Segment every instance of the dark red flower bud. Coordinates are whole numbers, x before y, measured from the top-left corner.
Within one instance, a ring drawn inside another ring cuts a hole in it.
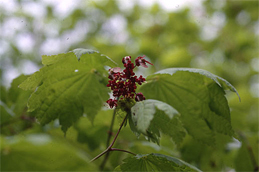
[[[106,101],[107,103],[110,107],[110,108],[114,108],[112,107],[117,106],[117,100],[114,100],[110,99]]]
[[[144,79],[142,75],[141,74],[137,81],[138,84],[141,85],[142,85],[142,83],[146,81],[145,78]]]
[[[143,94],[141,93],[137,93],[135,97],[135,99],[137,102],[140,101],[145,100],[145,98]]]
[[[122,63],[125,64],[127,64],[130,60],[131,62],[131,56],[126,56],[122,59]]]
[[[143,58],[146,56],[140,57],[142,56],[140,56],[136,58],[135,61],[136,66],[142,66],[146,68],[149,67],[145,64],[147,63],[151,65],[154,65]]]
[[[117,72],[118,73],[122,70],[120,69],[122,68],[117,67],[109,69],[109,77],[107,78],[112,79],[117,76]]]

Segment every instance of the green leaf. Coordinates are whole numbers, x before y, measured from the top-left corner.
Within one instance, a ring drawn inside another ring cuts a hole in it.
[[[20,137],[16,136],[8,139],[1,137],[1,143],[3,143],[1,146],[1,171],[87,171],[91,170],[96,172],[98,169],[93,163],[89,163],[89,159],[78,150],[70,145],[69,146],[63,142],[55,141],[49,136],[45,134],[33,134]]]
[[[112,67],[114,67],[118,64],[111,59],[109,57],[99,53],[98,51],[87,49],[78,48],[73,50],[74,54],[76,55],[79,60],[83,60],[84,62],[84,63],[91,65],[93,67],[97,65],[99,65],[103,67],[105,65]],[[87,58],[88,58],[85,62],[84,60],[86,59],[81,59],[81,56],[84,54],[88,54]]]
[[[74,53],[77,57],[79,60],[82,55],[83,54],[87,54],[100,53],[98,51],[89,49],[78,48],[76,49],[75,49],[71,52],[75,52]]]
[[[214,145],[215,141],[214,136],[216,132],[232,136],[233,132],[230,121],[230,112],[224,90],[215,79],[215,75],[212,74],[203,70],[194,69],[192,73],[190,69],[179,69],[171,69],[163,70],[147,78],[148,82],[141,87],[139,91],[144,94],[146,98],[159,100],[169,104],[177,110],[181,114],[180,118],[189,134],[198,140],[209,145]]]
[[[67,54],[65,53],[62,54],[54,55],[47,56],[49,55],[42,55],[42,64],[45,66],[54,64],[60,62],[58,61],[66,60],[67,56]]]
[[[129,120],[131,128],[134,133],[137,131],[145,135],[148,139],[153,141],[159,143],[160,133],[159,131],[170,136],[175,142],[175,143],[179,145],[184,137],[185,136],[185,132],[183,127],[180,121],[179,120],[179,115],[177,111],[169,105],[163,102],[155,100],[148,99],[140,102],[137,102],[131,109],[131,113],[132,123],[134,124],[135,128],[134,128],[131,123],[131,119],[130,122]],[[137,133],[138,137],[139,133]]]
[[[240,101],[241,101],[241,99],[237,91],[234,86],[233,86],[226,80],[205,70],[201,69],[189,68],[166,68],[168,69],[164,69],[157,72],[154,74],[168,74],[172,75],[178,71],[186,71],[194,73],[197,73],[207,77],[211,79],[217,83],[220,86],[225,89],[228,89],[236,93]]]
[[[200,170],[193,166],[179,159],[172,157],[160,154],[156,154],[152,153],[152,154],[143,155],[139,154],[134,157],[130,157],[124,160],[124,163],[115,168],[115,171],[193,171],[200,172]]]
[[[58,118],[64,132],[84,113],[86,113],[88,118],[93,122],[95,116],[109,96],[108,94],[109,90],[106,86],[107,82],[107,72],[104,68],[104,65],[112,63],[107,57],[95,52],[90,54],[82,54],[79,61],[75,54],[72,52],[69,53],[51,56],[43,56],[43,63],[45,66],[25,80],[19,87],[28,90],[34,90],[28,102],[28,111],[36,111],[37,117],[40,123],[44,125]]]

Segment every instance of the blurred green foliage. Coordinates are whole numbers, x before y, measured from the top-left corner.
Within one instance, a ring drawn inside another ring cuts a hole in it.
[[[98,50],[120,64],[121,58],[127,55],[134,57],[141,55],[146,55],[154,65],[145,76],[166,67],[188,67],[205,69],[227,80],[238,89],[241,99],[241,103],[234,94],[226,95],[231,109],[231,123],[239,140],[221,140],[217,147],[210,147],[196,141],[189,137],[185,138],[184,143],[178,147],[167,137],[161,137],[161,147],[146,141],[143,136],[138,140],[128,127],[123,129],[116,144],[117,147],[144,154],[151,153],[161,153],[178,157],[204,171],[227,171],[231,169],[252,171],[258,164],[258,116],[259,112],[258,105],[259,64],[258,49],[258,5],[259,1],[220,1],[214,0],[204,1],[201,9],[193,8],[183,8],[170,12],[166,11],[157,4],[147,7],[135,3],[131,8],[124,8],[121,2],[110,0],[108,1],[80,1],[79,5],[71,4],[71,10],[64,14],[59,9],[61,3],[52,3],[45,1],[12,1],[15,5],[9,8],[0,4],[1,49],[0,54],[1,94],[1,170],[12,170],[15,166],[9,164],[11,160],[17,163],[18,171],[43,169],[48,170],[62,169],[85,170],[96,170],[101,163],[101,159],[87,166],[87,161],[105,149],[107,133],[112,114],[110,110],[100,112],[97,116],[93,127],[83,116],[74,129],[69,130],[65,139],[56,122],[43,127],[39,126],[27,111],[26,104],[29,94],[17,88],[18,83],[22,76],[13,81],[12,85],[8,89],[8,78],[13,69],[17,73],[25,72],[29,60],[35,66],[41,66],[41,55],[51,55],[65,52],[78,48],[86,48]],[[106,170],[112,170],[129,155],[119,152],[113,152],[106,166]],[[43,134],[50,138],[47,143],[39,146],[34,144],[32,137],[38,138]],[[56,161],[62,163],[48,168],[39,162],[49,160],[46,156],[53,157]],[[28,9],[27,5],[42,7],[35,15]],[[72,156],[75,161],[62,161],[66,155]],[[118,122],[116,122],[114,128],[118,128]],[[22,158],[24,164],[18,164]],[[82,161],[86,162],[86,166],[82,166]],[[22,157],[36,157],[31,159]],[[85,156],[80,156],[77,151]],[[29,39],[29,43],[25,41]]]

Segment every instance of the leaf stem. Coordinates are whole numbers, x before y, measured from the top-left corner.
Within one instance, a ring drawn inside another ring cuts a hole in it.
[[[109,149],[113,146],[121,130],[121,129],[123,126],[127,119],[128,113],[124,118],[121,124],[119,129],[116,134],[112,142],[108,148]]]
[[[109,151],[108,147],[107,149],[98,155],[89,162],[92,162],[96,160]]]
[[[122,127],[126,121],[128,114],[124,117],[124,118],[121,124],[119,129],[116,134],[112,142],[108,148],[104,151],[91,160],[90,162],[92,162],[96,160],[102,156],[103,155],[110,151],[111,151],[111,149],[115,142],[120,132]]]
[[[136,156],[136,154],[132,152],[126,150],[115,148],[111,148],[110,151],[119,151],[128,153],[133,155]]]
[[[108,132],[108,136],[106,146],[107,148],[109,146],[110,140],[112,135],[114,122],[115,121],[116,109],[118,107],[115,107],[115,109],[114,109],[112,118],[109,130]],[[100,169],[103,170],[105,164],[108,159],[109,155],[109,152],[106,153],[108,154],[106,154],[104,159],[103,160],[103,161],[100,166]]]

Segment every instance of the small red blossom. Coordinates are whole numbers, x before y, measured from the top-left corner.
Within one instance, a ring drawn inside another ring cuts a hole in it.
[[[113,108],[115,106],[116,108],[117,104],[117,100],[110,99],[106,101],[107,103],[110,107],[111,108]]]
[[[124,64],[125,69],[121,71],[121,68],[117,67],[110,69],[109,70],[109,74],[108,78],[110,79],[108,82],[107,87],[110,87],[113,92],[114,99],[110,99],[106,101],[110,108],[116,107],[117,105],[117,100],[127,98],[133,99],[135,95],[135,101],[140,101],[145,100],[144,94],[140,93],[136,93],[136,87],[137,89],[136,83],[140,85],[144,82],[145,82],[145,78],[141,75],[139,77],[135,76],[135,74],[133,71],[136,66],[140,66],[147,67],[146,63],[153,65],[153,64],[145,60],[144,57],[139,57],[135,59],[135,66],[131,61],[131,56],[127,56],[122,59],[122,63]]]
[[[127,64],[129,60],[130,61],[131,60],[131,56],[127,56],[123,58],[122,61],[123,64]]]
[[[145,100],[145,98],[143,94],[141,93],[137,93],[135,97],[135,101],[140,101]]]
[[[117,67],[109,69],[109,77],[107,78],[112,79],[118,75],[115,75],[121,71],[121,68]]]
[[[151,65],[154,65],[143,58],[146,56],[141,56],[143,57],[140,56],[136,58],[135,61],[136,66],[142,66],[146,68],[149,67],[145,64],[147,63]]]
[[[138,82],[139,86],[140,85],[147,80],[144,78],[143,77],[141,74],[140,76],[137,82]]]

